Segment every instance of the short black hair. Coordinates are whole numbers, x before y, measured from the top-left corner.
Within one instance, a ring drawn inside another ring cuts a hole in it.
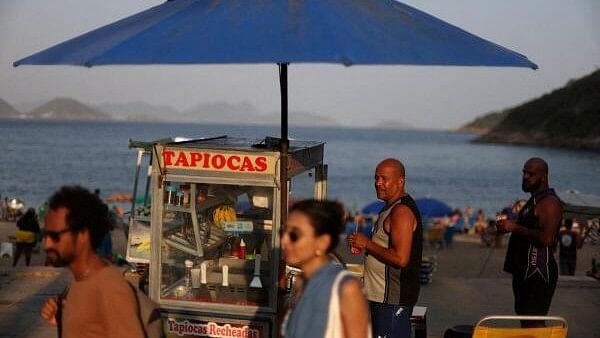
[[[91,244],[94,251],[99,246],[111,227],[111,220],[108,207],[99,197],[99,196],[80,186],[63,186],[49,198],[49,209],[56,210],[63,207],[68,210],[66,221],[68,228],[75,232],[81,232],[86,228],[90,235]]]
[[[339,241],[339,236],[344,229],[345,221],[345,211],[343,205],[339,202],[308,199],[296,203],[291,207],[290,212],[300,212],[308,216],[317,236],[328,234],[331,238],[331,243],[327,250],[328,253],[332,251],[337,245]]]

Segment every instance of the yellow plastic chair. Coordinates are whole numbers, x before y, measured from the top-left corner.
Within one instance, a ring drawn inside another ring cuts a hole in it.
[[[487,316],[480,320],[475,326],[472,338],[567,338],[568,325],[566,321],[563,317],[549,316]],[[535,328],[520,328],[520,321],[526,321],[533,320],[537,321],[542,320],[546,321],[547,327]],[[490,325],[493,321],[494,325]]]

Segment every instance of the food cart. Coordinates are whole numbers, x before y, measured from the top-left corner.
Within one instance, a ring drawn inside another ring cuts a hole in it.
[[[149,248],[150,256],[149,295],[160,305],[165,331],[168,337],[202,336],[211,337],[276,337],[285,296],[285,266],[282,262],[279,243],[280,220],[284,211],[279,206],[282,192],[279,187],[280,165],[279,139],[269,138],[255,140],[223,136],[180,142],[158,142],[151,146],[151,212],[133,208],[130,223],[128,257],[144,262],[143,253]],[[292,141],[288,153],[288,175],[292,188],[287,191],[305,191],[303,197],[326,198],[326,167],[323,163],[324,143],[308,141]],[[139,147],[145,154],[149,148]]]

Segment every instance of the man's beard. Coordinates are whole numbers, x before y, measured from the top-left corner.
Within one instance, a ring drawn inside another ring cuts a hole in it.
[[[522,190],[525,192],[530,193],[536,191],[540,188],[542,183],[541,180],[538,180],[529,184],[528,183],[526,180],[523,180],[522,183]]]
[[[65,267],[69,265],[74,259],[74,255],[73,254],[62,256],[55,250],[51,249],[46,251],[47,257],[50,264],[55,267]]]

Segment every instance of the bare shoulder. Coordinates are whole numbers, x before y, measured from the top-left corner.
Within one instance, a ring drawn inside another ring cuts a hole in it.
[[[342,287],[342,295],[350,295],[358,293],[362,293],[362,286],[360,282],[357,278],[351,276],[351,277],[346,279],[343,284]]]
[[[399,204],[392,209],[391,215],[393,220],[397,221],[401,224],[412,224],[412,222],[416,220],[415,216],[413,212],[408,206],[401,204]]]
[[[102,278],[98,281],[102,283],[100,286],[104,291],[108,291],[108,293],[122,298],[123,297],[133,299],[134,296],[132,287],[124,277],[120,270],[114,266],[111,265],[103,269],[102,274]]]
[[[562,205],[560,199],[556,196],[549,196],[547,197],[542,199],[536,206],[536,211],[553,212],[561,212],[562,208]]]

